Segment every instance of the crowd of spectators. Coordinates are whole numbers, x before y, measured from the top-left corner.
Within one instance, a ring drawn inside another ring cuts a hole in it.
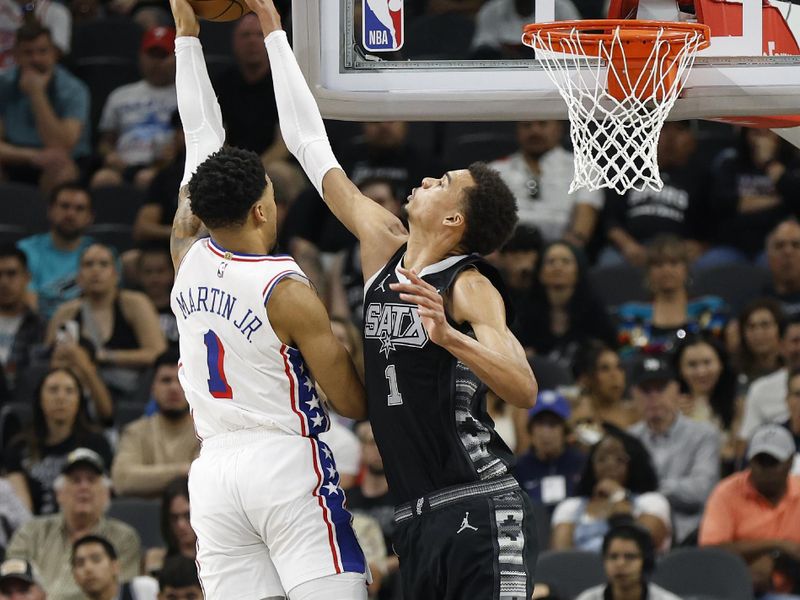
[[[517,198],[521,223],[504,248],[488,258],[502,274],[512,300],[513,330],[522,343],[541,385],[538,403],[529,413],[500,403],[487,406],[499,434],[518,457],[511,469],[542,514],[541,551],[581,549],[601,555],[608,584],[587,590],[581,598],[634,598],[675,599],[648,579],[657,561],[678,547],[713,546],[739,556],[749,569],[755,598],[800,598],[800,184],[800,153],[771,132],[692,122],[666,123],[659,141],[659,163],[665,184],[662,191],[566,194],[573,169],[566,121],[533,121],[508,127],[507,151],[480,156],[499,171]],[[24,589],[37,600],[200,598],[186,475],[199,450],[186,398],[178,381],[178,330],[168,302],[174,273],[167,244],[184,160],[183,132],[176,112],[174,36],[166,4],[147,0],[0,1],[0,204],[10,208],[31,197],[44,198],[38,225],[0,232],[0,559],[0,600]],[[286,150],[280,135],[268,59],[257,20],[250,14],[230,25],[227,56],[211,65],[229,143],[258,152],[276,188],[279,251],[292,254],[311,278],[331,313],[334,331],[361,368],[363,294],[357,242],[330,213]],[[444,151],[449,124],[327,123],[340,163],[364,194],[401,217],[404,200],[422,178],[464,164]],[[354,521],[374,577],[369,595],[387,600],[402,598],[392,545],[394,504],[369,422],[354,423],[335,415],[325,441],[333,448]],[[524,58],[515,27],[532,19],[533,0],[430,0],[406,3],[408,19],[430,16],[470,22],[475,29],[470,51],[476,57]],[[87,27],[109,24],[133,26],[138,44],[128,49],[138,65],[127,81],[104,93],[72,53]],[[141,515],[109,516],[115,503],[134,498],[161,508],[150,524],[164,542],[142,545]],[[558,0],[556,18],[598,17],[603,2]],[[128,198],[140,199],[124,227],[104,236],[102,215],[119,212]],[[544,581],[538,597],[559,598],[558,581]]]

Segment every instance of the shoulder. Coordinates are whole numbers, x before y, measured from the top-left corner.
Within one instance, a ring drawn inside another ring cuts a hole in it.
[[[505,323],[505,303],[501,293],[488,278],[476,268],[466,268],[456,276],[452,289],[452,300],[453,316],[457,322],[491,319],[501,316]]]
[[[653,514],[669,521],[670,509],[668,500],[661,494],[657,492],[648,492],[635,497],[634,504],[638,513],[644,513]]]
[[[618,316],[623,319],[648,319],[652,317],[653,307],[651,303],[633,302],[629,302],[621,305],[617,310]]]
[[[70,316],[74,316],[78,311],[81,305],[82,300],[79,298],[74,298],[76,299],[69,300],[61,304],[54,314],[51,320],[56,321]]]
[[[112,543],[119,544],[125,543],[126,544],[134,542],[138,545],[140,542],[139,537],[135,529],[126,523],[118,519],[111,517],[106,517],[104,525],[102,528],[104,533]]]
[[[73,75],[66,68],[57,65],[55,70],[56,76],[56,84],[60,91],[66,95],[69,94],[79,94],[88,98],[89,92],[88,86],[81,80]]]
[[[118,104],[123,104],[134,99],[130,97],[140,94],[141,88],[141,82],[130,83],[122,85],[114,89],[108,96],[107,104],[111,105]]]
[[[152,308],[152,304],[147,295],[142,292],[131,290],[120,290],[119,301],[123,310],[131,309],[134,310]]]
[[[747,486],[747,480],[749,471],[743,471],[729,476],[721,480],[712,491],[711,496],[720,499],[730,499],[741,496],[744,492]]]
[[[159,590],[159,585],[157,580],[152,577],[146,576],[138,576],[130,581],[130,586],[136,599],[154,598],[158,596]]]
[[[639,421],[627,428],[627,433],[633,436],[638,438],[642,438],[646,431],[647,427],[645,421]]]
[[[605,585],[602,584],[597,586],[590,588],[581,593],[575,600],[602,600],[604,596]]]
[[[558,504],[553,514],[552,519],[553,525],[564,523],[572,523],[577,522],[581,513],[584,502],[584,499],[579,497],[572,497],[564,500]]]
[[[151,416],[143,416],[127,424],[122,431],[121,435],[124,437],[139,436],[143,435],[151,431],[151,428],[154,422],[155,415]]]
[[[692,299],[689,303],[688,309],[690,313],[695,312],[715,311],[725,309],[725,301],[720,297],[712,295],[707,295]]]
[[[648,586],[648,597],[652,598],[652,600],[681,600],[681,598],[659,586],[655,584],[651,583]]]
[[[34,235],[22,239],[17,242],[17,246],[26,253],[41,251],[49,245],[49,234],[45,233]]]

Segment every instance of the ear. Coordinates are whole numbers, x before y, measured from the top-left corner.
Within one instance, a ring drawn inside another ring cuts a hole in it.
[[[457,227],[461,226],[465,224],[465,219],[462,213],[458,212],[447,216],[443,219],[442,224],[447,227]]]
[[[251,209],[254,218],[257,224],[263,223],[267,221],[267,218],[264,212],[261,202],[256,202]]]

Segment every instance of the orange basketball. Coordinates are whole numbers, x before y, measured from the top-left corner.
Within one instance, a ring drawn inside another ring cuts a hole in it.
[[[245,4],[244,0],[188,0],[198,17],[210,21],[224,22],[238,19],[250,11],[249,7]]]

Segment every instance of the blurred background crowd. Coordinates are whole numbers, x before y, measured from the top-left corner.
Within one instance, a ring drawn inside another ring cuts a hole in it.
[[[536,505],[541,551],[536,597],[563,598],[618,598],[668,598],[698,596],[729,598],[800,598],[800,153],[772,132],[701,121],[666,123],[657,151],[664,190],[625,193],[567,192],[572,173],[568,122],[406,122],[328,123],[328,133],[344,169],[366,195],[401,217],[405,198],[422,179],[481,160],[497,168],[517,197],[521,224],[503,249],[487,258],[501,271],[513,302],[513,330],[525,348],[541,388],[539,402],[529,413],[497,402],[487,407],[498,433],[517,456],[515,474]],[[167,245],[185,158],[174,84],[174,32],[163,0],[0,0],[0,559],[0,599],[199,598],[186,476],[199,448],[178,376],[177,327],[168,302],[174,273]],[[326,301],[337,336],[361,365],[362,283],[357,242],[329,212],[281,142],[267,54],[258,21],[251,15],[229,24],[203,23],[201,36],[230,144],[258,152],[275,184],[280,252],[293,255]],[[515,32],[532,19],[533,0],[406,0],[406,59],[526,57]],[[391,542],[394,506],[369,423],[336,419],[327,433],[374,578],[369,592],[375,598],[402,599]],[[600,17],[602,1],[557,0],[557,18]],[[279,2],[290,30],[290,1]]]

